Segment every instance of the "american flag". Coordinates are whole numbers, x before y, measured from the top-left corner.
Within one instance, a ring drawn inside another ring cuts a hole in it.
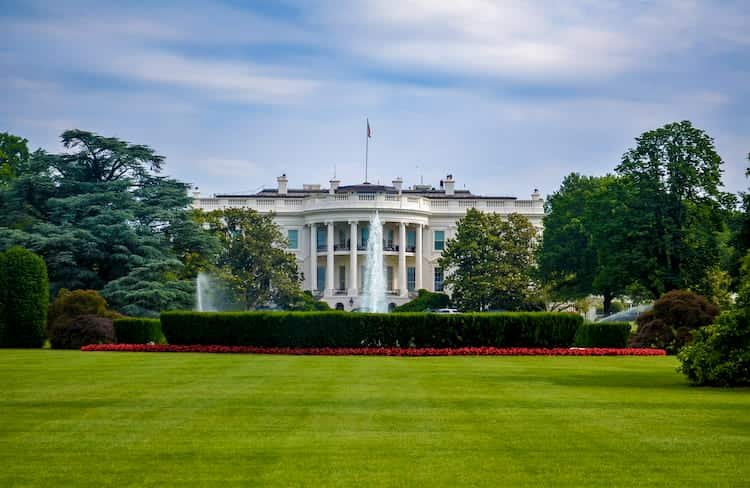
[[[367,137],[370,138],[372,137],[372,130],[369,123],[369,119],[367,119]]]

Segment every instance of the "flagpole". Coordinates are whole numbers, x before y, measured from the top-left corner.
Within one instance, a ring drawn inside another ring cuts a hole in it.
[[[368,162],[369,144],[369,140],[370,136],[369,131],[369,121],[370,120],[366,119],[367,126],[366,127],[366,144],[365,165],[365,183],[367,183],[368,175]]]

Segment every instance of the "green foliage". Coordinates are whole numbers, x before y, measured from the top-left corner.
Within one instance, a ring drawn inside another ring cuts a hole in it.
[[[655,296],[669,290],[690,288],[705,294],[711,293],[709,273],[720,264],[720,234],[724,229],[724,208],[731,204],[734,198],[720,191],[722,158],[715,151],[712,138],[703,131],[693,127],[688,120],[647,132],[637,139],[637,146],[624,154],[617,171],[629,185],[623,216],[627,225],[621,229],[627,240],[621,244],[628,248],[628,283],[639,283]]]
[[[146,317],[157,317],[160,310],[181,310],[193,308],[195,288],[192,281],[178,278],[179,273],[182,266],[179,261],[172,259],[156,262],[150,262],[143,266],[135,268],[128,275],[109,282],[103,289],[102,293],[116,309],[129,316]]]
[[[596,293],[604,296],[604,314],[612,313],[610,303],[615,296],[623,293],[625,284],[622,278],[625,264],[616,249],[609,244],[614,234],[623,232],[616,217],[621,214],[617,209],[621,204],[619,198],[623,188],[619,179],[610,175],[602,177],[588,177],[573,173],[564,179],[560,189],[547,199],[543,236],[538,254],[539,274],[554,298],[565,301],[579,299]]]
[[[393,312],[399,313],[404,312],[421,312],[449,307],[450,303],[450,297],[443,293],[439,293],[431,292],[425,289],[420,289],[417,293],[417,297],[406,303],[395,308]]]
[[[623,348],[627,347],[631,329],[631,324],[628,322],[602,322],[600,323],[585,323],[580,326],[577,331],[574,342],[574,347],[592,347],[615,348]]]
[[[83,315],[93,315],[113,319],[121,316],[117,313],[107,309],[107,301],[95,290],[75,290],[61,289],[58,293],[56,299],[48,306],[47,321],[50,327],[56,324],[63,324],[72,321],[75,317]]]
[[[293,311],[324,311],[331,310],[330,306],[325,302],[314,297],[310,291],[303,291],[297,294],[283,296],[277,304],[284,310]]]
[[[715,323],[694,332],[694,339],[692,343],[684,347],[678,355],[681,364],[680,369],[690,380],[693,384],[703,386],[745,386],[750,385],[750,314],[745,310],[724,312]]]
[[[2,308],[4,325],[0,339],[0,347],[40,347],[44,344],[47,315],[48,295],[48,288],[47,269],[42,258],[30,251],[19,247],[12,247],[4,253],[4,257],[2,261],[3,267],[0,271],[3,276],[2,280],[6,285],[2,297],[4,301]]]
[[[110,282],[129,277],[130,281],[113,285],[112,305],[119,308],[131,302],[148,303],[147,313],[154,314],[164,308],[184,306],[183,295],[176,298],[163,290],[183,289],[190,283],[194,272],[203,263],[194,256],[215,253],[215,240],[203,230],[187,209],[191,202],[185,183],[156,175],[163,167],[164,158],[147,147],[79,130],[63,132],[62,142],[71,152],[60,154],[48,154],[40,150],[32,154],[26,170],[0,190],[0,249],[20,244],[43,256],[47,264],[53,294],[61,288],[101,290]],[[163,286],[148,300],[143,300],[134,281],[143,284],[158,282]]]
[[[665,294],[655,302],[652,310],[645,312],[636,319],[637,331],[631,339],[631,346],[636,347],[653,347],[662,348],[671,353],[675,353],[692,340],[692,334],[695,330],[712,323],[719,314],[719,308],[704,297],[689,291],[681,290],[674,290]]]
[[[7,260],[4,252],[0,252],[0,346],[2,346],[6,327],[5,310],[6,306],[8,285],[7,274]]]
[[[107,344],[114,343],[116,340],[112,319],[93,315],[78,315],[71,320],[66,322],[59,322],[53,325],[49,330],[49,334],[50,344],[53,349],[79,349],[83,346],[91,344]]]
[[[26,139],[7,133],[0,133],[0,187],[8,184],[20,174],[27,169],[29,157],[29,152]]]
[[[140,318],[128,318],[115,319],[113,322],[116,338],[119,343],[133,344],[160,343],[167,342],[162,333],[161,327],[161,323],[159,319]]]
[[[583,318],[575,314],[537,312],[453,314],[414,313],[384,314],[333,312],[242,312],[230,313],[166,312],[161,314],[162,329],[170,344],[210,344],[282,347],[387,347],[391,346],[430,347],[493,346],[498,347],[569,347]]]
[[[211,232],[222,245],[216,261],[218,276],[234,293],[245,310],[255,309],[272,303],[281,304],[291,304],[300,299],[301,292],[300,285],[302,277],[298,270],[294,256],[285,252],[287,241],[274,221],[272,214],[261,214],[251,209],[232,208],[205,213],[203,217]]]
[[[498,214],[481,212],[475,209],[469,209],[464,217],[459,220],[457,234],[446,242],[445,248],[439,260],[440,266],[448,272],[445,282],[450,290],[453,302],[459,309],[467,311],[482,311],[490,309],[523,310],[534,300],[531,275],[534,267],[534,249],[537,231],[523,215],[511,214],[506,218]]]

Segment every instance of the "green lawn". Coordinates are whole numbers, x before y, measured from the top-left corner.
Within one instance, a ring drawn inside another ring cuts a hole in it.
[[[687,386],[674,358],[474,357],[430,358],[330,357],[77,352],[0,350],[0,486],[295,486],[443,486],[468,485],[737,486],[750,484],[750,390],[697,389]]]

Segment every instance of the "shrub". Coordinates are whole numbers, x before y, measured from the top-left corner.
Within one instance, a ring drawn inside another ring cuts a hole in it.
[[[4,345],[5,321],[5,303],[7,299],[6,294],[8,285],[7,284],[7,272],[6,257],[4,252],[0,252],[0,346]]]
[[[406,303],[395,308],[392,312],[421,312],[429,310],[433,310],[443,308],[447,308],[450,304],[450,298],[445,293],[435,293],[421,288],[417,293],[417,297]]]
[[[678,355],[681,364],[680,369],[694,385],[709,386],[739,386],[750,385],[750,313],[747,309],[722,314],[715,324],[694,331],[694,341],[682,349]]]
[[[3,264],[4,273],[3,312],[3,325],[0,345],[4,347],[40,347],[44,344],[47,313],[47,306],[49,297],[47,271],[46,266],[42,258],[32,252],[19,247],[12,247],[4,253]]]
[[[654,347],[666,349],[670,354],[674,354],[692,340],[692,331],[712,323],[719,313],[719,308],[704,297],[689,291],[675,290],[664,294],[661,298],[654,303],[653,309],[639,316],[636,321],[638,328],[630,342],[631,347]]]
[[[584,323],[579,327],[574,340],[574,346],[579,347],[626,348],[631,329],[631,324],[627,322],[600,322],[595,323]]]
[[[377,314],[337,312],[246,312],[226,313],[166,312],[161,315],[162,330],[170,344],[195,344],[240,345],[270,347],[454,347],[477,346],[510,347],[569,347],[572,343],[577,329],[582,322],[582,318],[575,314],[537,312],[523,313],[434,314],[426,313]]]
[[[113,323],[116,337],[120,343],[134,344],[159,343],[164,343],[165,341],[161,328],[161,323],[159,319],[137,318],[121,318],[113,320]]]
[[[69,321],[58,322],[51,327],[49,331],[51,347],[57,349],[78,349],[85,345],[94,344],[110,344],[115,342],[116,340],[112,319],[101,317],[94,315],[80,315]]]
[[[112,319],[123,317],[116,312],[108,310],[106,301],[97,290],[69,290],[64,288],[59,290],[58,294],[53,303],[49,305],[48,312],[48,323],[50,328],[59,325],[70,322],[80,315],[92,315]]]

